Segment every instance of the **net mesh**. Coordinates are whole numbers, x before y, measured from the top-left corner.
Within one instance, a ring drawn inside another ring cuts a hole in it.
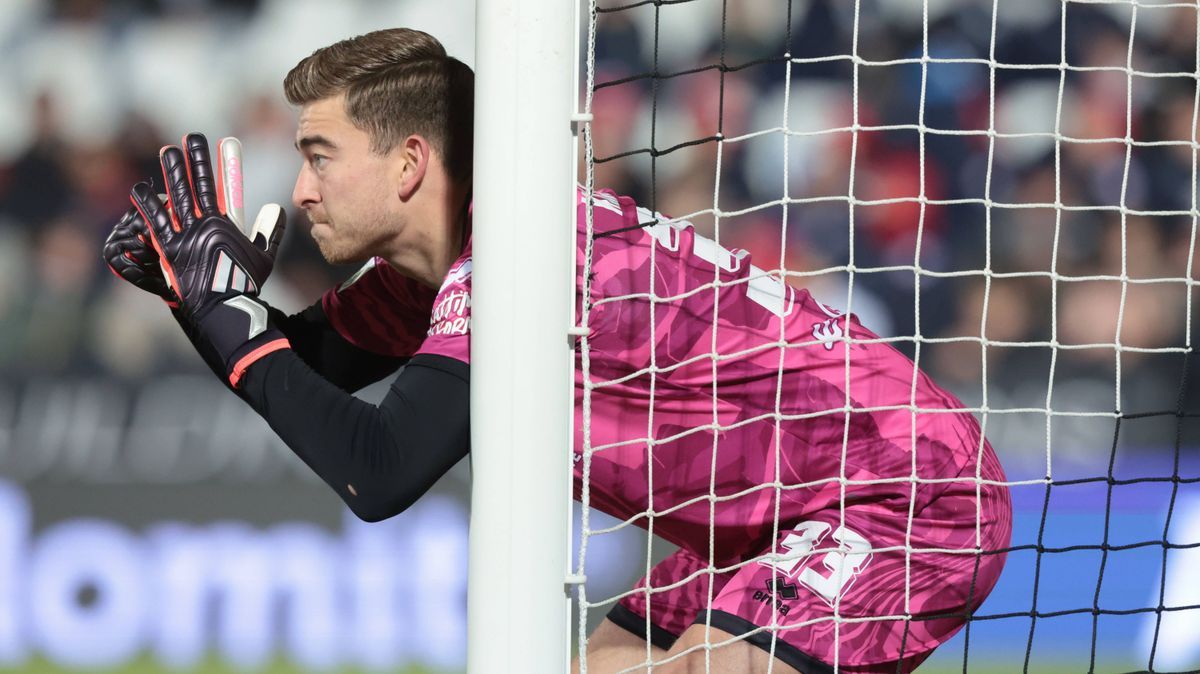
[[[660,290],[650,275],[647,293],[609,296],[591,286],[597,241],[621,232],[595,228],[595,192],[608,188],[644,206],[635,229],[686,222],[724,249],[748,249],[763,273],[803,289],[862,323],[914,362],[908,410],[920,414],[917,367],[956,395],[977,419],[1006,469],[1014,506],[1013,542],[1005,549],[988,549],[979,534],[982,507],[976,499],[974,557],[1007,554],[1005,571],[987,603],[962,615],[964,626],[920,671],[1196,671],[1200,666],[1200,592],[1186,570],[1200,566],[1200,482],[1191,327],[1197,216],[1198,9],[1196,3],[1107,0],[1040,2],[653,0],[626,3],[590,0],[586,24],[583,154],[586,239],[580,324],[590,330],[598,306],[641,298],[653,306],[682,304],[695,292],[718,294],[745,280],[727,281],[714,264],[711,281],[682,296]],[[714,328],[709,353],[712,419],[664,438],[655,416],[664,371],[651,348],[647,367],[615,377],[594,371],[592,337],[579,339],[580,523],[575,573],[586,578],[605,539],[644,529],[641,560],[623,560],[631,577],[621,590],[579,586],[577,640],[585,670],[588,632],[621,600],[640,593],[648,602],[679,585],[757,564],[788,561],[777,553],[722,565],[711,524],[705,565],[663,587],[632,587],[673,549],[654,539],[656,521],[689,504],[657,509],[650,487],[644,511],[614,520],[593,509],[593,459],[624,444],[646,447],[646,483],[677,467],[654,461],[654,449],[692,433],[712,433],[708,508],[745,494],[720,494],[718,371],[745,353],[721,351]],[[644,435],[609,444],[593,442],[594,402],[606,389],[637,378],[647,380],[650,409]],[[917,615],[906,593],[902,611],[864,618],[841,615],[838,594],[832,599],[833,669],[847,665],[840,647],[843,625],[868,620],[894,621],[903,644]],[[906,589],[916,555],[950,551],[913,544],[917,487],[940,482],[921,470],[914,450],[910,476],[896,479],[912,486],[903,547]],[[783,404],[784,352],[801,345],[787,340],[781,320],[778,342],[762,345],[780,352],[772,422],[796,421]],[[775,478],[754,488],[775,492],[774,541],[794,526],[778,516],[779,492],[812,486],[781,481],[779,446],[774,447]],[[841,455],[839,522],[845,525],[846,488],[869,483],[846,474],[843,436]],[[851,401],[851,348],[846,350],[843,411],[870,412]],[[656,625],[645,619],[645,664],[670,661],[651,649]],[[782,630],[773,612],[764,648],[774,653]],[[696,647],[707,659],[715,648],[754,637],[754,632]],[[969,481],[980,489],[989,483],[978,460]],[[855,548],[843,539],[826,547],[853,556]],[[858,344],[847,332],[813,338]],[[658,311],[650,310],[648,335],[659,335]],[[662,251],[651,245],[649,270]]]

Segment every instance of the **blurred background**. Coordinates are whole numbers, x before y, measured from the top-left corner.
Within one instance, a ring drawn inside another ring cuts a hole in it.
[[[1007,616],[973,623],[970,647],[961,633],[928,667],[962,671],[1048,671],[1146,669],[1153,645],[1156,672],[1200,668],[1200,611],[1165,609],[1200,605],[1200,590],[1178,570],[1200,564],[1189,544],[1200,544],[1200,431],[1195,420],[1200,361],[1188,358],[1196,223],[1197,7],[1183,3],[907,0],[694,0],[658,6],[604,2],[596,23],[595,182],[673,217],[685,217],[727,247],[748,249],[758,267],[784,270],[823,301],[850,310],[882,337],[921,335],[896,344],[971,407],[987,407],[986,430],[1012,480],[1056,480],[1014,488],[1018,524],[1005,577],[980,614]],[[459,466],[417,507],[385,524],[358,523],[243,404],[212,379],[159,301],[113,279],[99,259],[100,244],[124,209],[131,183],[157,174],[157,149],[191,130],[243,139],[248,201],[288,203],[299,160],[292,147],[296,116],[283,99],[281,81],[293,64],[316,48],[376,28],[407,25],[436,34],[453,54],[473,65],[474,14],[471,0],[7,0],[0,10],[0,182],[0,670],[18,672],[114,671],[461,671],[465,663],[466,466]],[[286,312],[299,310],[354,271],[324,264],[293,209],[280,261],[264,296]],[[644,571],[646,534],[624,528],[589,544],[589,595],[613,597]]]

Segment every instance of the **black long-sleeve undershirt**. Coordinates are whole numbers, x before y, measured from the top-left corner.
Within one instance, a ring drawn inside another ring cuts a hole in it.
[[[319,301],[303,311],[289,316],[274,308],[269,308],[269,314],[273,325],[284,333],[296,354],[315,371],[330,382],[348,392],[355,392],[393,373],[406,362],[406,358],[377,354],[358,347],[346,340],[332,325]]]
[[[352,344],[336,331],[319,302],[292,316],[269,307],[270,322],[285,334],[293,349],[270,354],[249,368],[237,392],[264,418],[286,444],[340,496],[358,517],[375,522],[397,514],[409,506],[468,451],[469,368],[465,363],[438,356],[418,356],[412,359],[377,354]],[[407,363],[378,408],[349,394],[392,374]]]
[[[366,521],[381,521],[406,509],[467,453],[469,446],[469,366],[459,361],[437,355],[418,355],[410,360],[378,407],[352,396],[308,365],[295,350],[281,350],[266,356],[247,369],[239,392],[298,456],[338,493],[357,516]]]

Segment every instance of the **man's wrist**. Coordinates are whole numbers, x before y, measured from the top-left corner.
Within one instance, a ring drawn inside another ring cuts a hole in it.
[[[275,328],[262,335],[263,339],[247,344],[247,348],[235,355],[235,361],[230,368],[228,382],[233,389],[239,389],[244,377],[249,368],[271,354],[283,350],[291,350],[291,344],[283,333]]]
[[[214,303],[201,311],[193,321],[194,328],[197,332],[197,346],[206,357],[216,361],[230,386],[236,389],[247,368],[262,357],[279,350],[292,348],[287,338],[272,322],[266,305],[256,298],[245,295],[235,295]]]

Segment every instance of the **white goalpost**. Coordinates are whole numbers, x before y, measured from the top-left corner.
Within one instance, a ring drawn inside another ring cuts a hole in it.
[[[565,590],[570,509],[570,428],[572,360],[570,333],[574,295],[574,181],[572,115],[575,106],[576,8],[561,0],[478,0],[476,18],[476,83],[472,325],[471,440],[472,483],[468,575],[468,669],[472,674],[518,672],[550,673],[566,671],[569,660],[569,601]]]

